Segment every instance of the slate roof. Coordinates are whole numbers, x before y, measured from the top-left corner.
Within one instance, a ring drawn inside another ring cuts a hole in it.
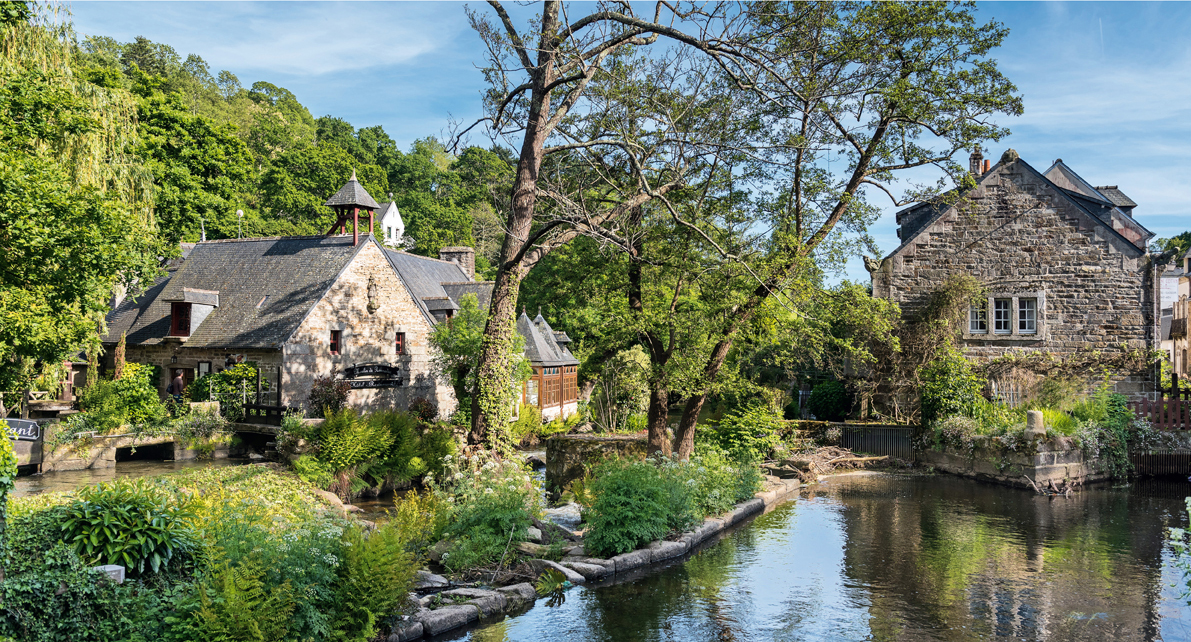
[[[277,349],[287,340],[364,244],[353,246],[351,235],[306,237],[282,237],[222,240],[198,243],[189,253],[185,262],[135,300],[126,299],[107,319],[109,330],[104,342],[116,342],[125,331],[129,345],[151,345],[160,343],[170,330],[170,300],[183,300],[186,288],[217,291],[219,303],[185,342],[185,347]]]
[[[375,210],[379,208],[379,204],[373,199],[359,182],[353,169],[352,177],[338,192],[325,202],[325,206],[357,206],[363,208]]]
[[[434,323],[433,311],[427,303],[426,299],[450,298],[442,284],[466,281],[468,277],[457,264],[388,248],[384,248],[385,255],[430,322]]]
[[[517,322],[517,331],[525,340],[524,352],[527,359],[532,363],[539,366],[563,366],[578,365],[578,361],[565,346],[556,342],[554,331],[540,314],[532,322],[523,311]]]
[[[1072,204],[1087,214],[1092,220],[1097,221],[1111,233],[1130,246],[1144,254],[1144,244],[1140,247],[1113,228],[1111,216],[1105,217],[1090,206],[1092,202],[1101,203],[1107,207],[1116,207],[1098,194],[1094,188],[1059,160],[1045,173],[1040,172],[1023,159],[1017,158],[1010,162],[1017,162],[1041,180],[1051,185]],[[924,207],[931,207],[933,210],[928,219],[906,238],[901,239],[901,244],[884,258],[890,258],[898,254],[918,236],[952,208],[948,207],[941,208],[927,201],[898,212],[899,218]],[[1147,240],[1155,235],[1122,211],[1122,218],[1128,221],[1127,225],[1137,230],[1141,235],[1143,240]],[[1064,188],[1052,180],[1046,175],[1057,169],[1062,171],[1059,179],[1079,189]],[[980,182],[992,173],[1002,163],[998,162],[977,181]]]
[[[478,282],[470,281],[447,283],[441,283],[444,290],[450,298],[458,303],[464,295],[470,293],[476,296],[479,308],[484,309],[488,309],[490,305],[492,292],[494,284],[494,281],[482,281]]]
[[[1135,202],[1118,189],[1118,186],[1099,186],[1094,188],[1109,201],[1118,207],[1129,208],[1137,207],[1137,203]]]

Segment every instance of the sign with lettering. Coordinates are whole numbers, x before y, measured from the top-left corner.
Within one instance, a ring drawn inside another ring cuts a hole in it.
[[[399,387],[403,385],[402,379],[359,379],[357,380],[347,380],[352,389],[375,389]]]
[[[25,441],[38,441],[41,437],[41,428],[35,421],[16,419],[6,419],[6,429],[11,439]]]
[[[399,377],[400,373],[400,366],[394,366],[386,364],[358,364],[344,369],[344,378],[349,379],[356,379],[364,377]]]
[[[393,388],[403,386],[400,365],[394,365],[375,363],[368,364],[358,364],[345,368],[343,372],[344,379],[348,381],[352,389],[372,389]]]

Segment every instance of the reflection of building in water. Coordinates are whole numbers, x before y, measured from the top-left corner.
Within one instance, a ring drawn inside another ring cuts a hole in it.
[[[1163,514],[1169,514],[1171,500],[1122,491],[1101,490],[1066,499],[1007,497],[1024,491],[937,478],[924,478],[898,486],[910,490],[891,499],[887,484],[868,484],[860,479],[834,491],[833,498],[847,506],[841,513],[846,531],[845,574],[872,589],[870,609],[873,639],[893,640],[999,638],[1035,640],[1159,640],[1158,602],[1162,591]]]

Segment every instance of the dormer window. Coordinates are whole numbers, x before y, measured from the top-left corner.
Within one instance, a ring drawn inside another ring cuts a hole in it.
[[[171,304],[171,317],[169,337],[182,338],[190,337],[203,322],[211,312],[219,306],[218,291],[189,288],[183,288],[177,298],[166,299]]]
[[[191,333],[191,321],[192,303],[188,302],[171,302],[171,325],[170,336],[179,337],[189,337]]]

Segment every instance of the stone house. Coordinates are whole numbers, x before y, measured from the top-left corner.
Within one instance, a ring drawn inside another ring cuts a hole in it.
[[[1154,236],[1133,218],[1134,203],[1115,186],[1093,187],[1059,159],[1041,173],[1009,149],[992,168],[977,151],[970,159],[976,187],[964,193],[951,192],[951,199],[919,204],[896,213],[901,245],[880,262],[865,260],[872,277],[873,295],[897,301],[905,315],[918,311],[949,275],[966,273],[979,279],[987,289],[987,299],[972,302],[961,339],[966,355],[981,361],[1018,351],[1047,351],[1061,357],[1085,348],[1111,350],[1124,346],[1130,349],[1158,350],[1160,338],[1160,277],[1165,266],[1156,265],[1145,244]],[[1153,372],[1129,372],[1115,376],[1116,390],[1133,397],[1150,396],[1154,391]]]
[[[104,340],[106,366],[111,368],[114,345],[125,336],[127,361],[160,366],[162,391],[179,371],[187,382],[242,362],[254,363],[262,373],[265,405],[293,407],[304,405],[315,377],[334,375],[352,382],[349,404],[360,409],[407,408],[416,397],[432,401],[444,417],[457,407],[452,389],[434,376],[429,336],[437,324],[449,321],[465,293],[475,294],[481,306],[489,305],[492,283],[474,281],[474,249],[467,247],[443,247],[437,260],[385,247],[373,234],[359,235],[360,211],[367,213],[371,229],[374,210],[380,208],[354,177],[327,204],[339,210],[339,219],[328,235],[217,240],[184,245],[182,257],[167,264],[167,274],[140,296],[114,301]],[[535,362],[535,376],[569,353],[555,345],[549,364]]]

